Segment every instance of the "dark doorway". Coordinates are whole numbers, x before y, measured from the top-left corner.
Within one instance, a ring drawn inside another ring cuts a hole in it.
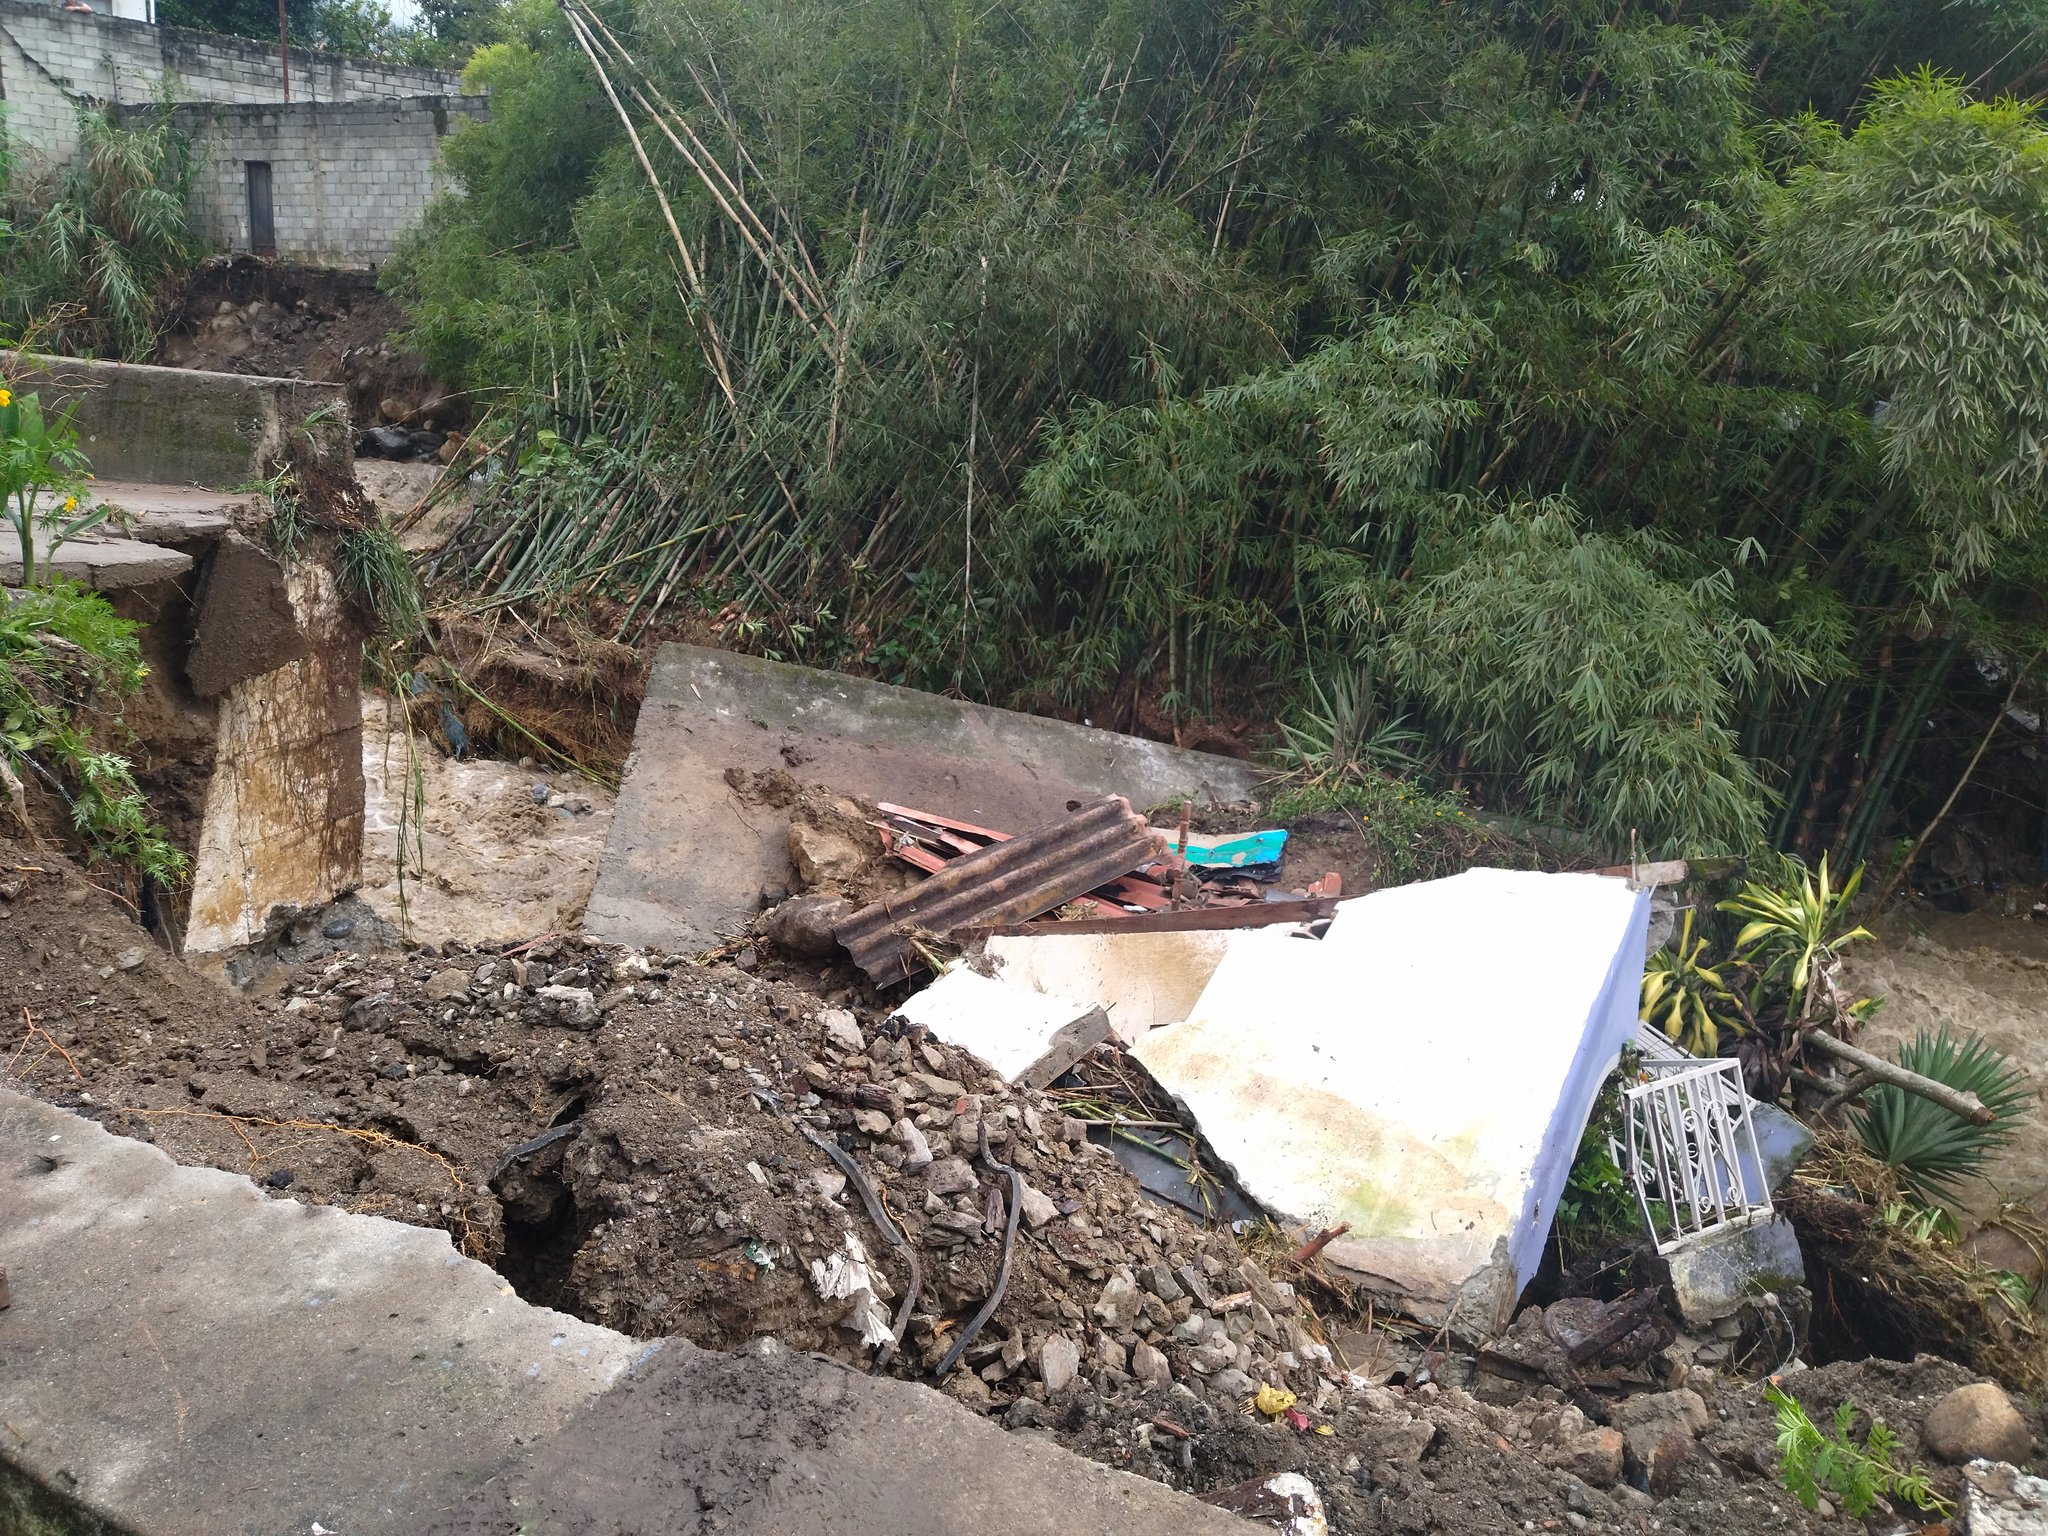
[[[276,244],[272,195],[271,165],[267,162],[245,161],[245,169],[251,251],[256,255],[273,256],[276,252]]]

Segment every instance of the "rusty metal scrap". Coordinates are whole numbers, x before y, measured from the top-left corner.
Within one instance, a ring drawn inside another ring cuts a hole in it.
[[[1153,831],[1122,796],[1111,796],[1084,804],[1068,815],[1029,832],[949,860],[921,884],[861,909],[836,928],[836,938],[878,985],[908,979],[916,959],[911,937],[917,933],[948,934],[958,929],[1024,921],[1041,915],[1137,868],[1169,858],[1166,836]]]

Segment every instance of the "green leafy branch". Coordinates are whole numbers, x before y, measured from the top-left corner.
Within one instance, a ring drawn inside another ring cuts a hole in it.
[[[1831,1433],[1816,1426],[1800,1403],[1774,1385],[1767,1385],[1764,1396],[1777,1409],[1777,1448],[1781,1457],[1780,1477],[1789,1493],[1812,1511],[1825,1493],[1850,1518],[1862,1518],[1887,1498],[1897,1498],[1923,1510],[1945,1515],[1952,1507],[1934,1491],[1928,1474],[1917,1465],[1899,1466],[1896,1437],[1882,1421],[1874,1417],[1860,1447],[1852,1434],[1857,1410],[1854,1400],[1845,1400],[1835,1410]]]

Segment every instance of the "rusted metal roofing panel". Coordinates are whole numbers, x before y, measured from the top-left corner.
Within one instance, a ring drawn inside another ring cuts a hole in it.
[[[1112,796],[1083,804],[1071,814],[1021,835],[951,860],[921,884],[861,909],[836,928],[836,935],[858,965],[880,985],[908,978],[916,959],[907,936],[920,931],[943,935],[958,929],[1024,921],[1052,910],[1140,866],[1170,856],[1166,838],[1150,829],[1122,796]]]

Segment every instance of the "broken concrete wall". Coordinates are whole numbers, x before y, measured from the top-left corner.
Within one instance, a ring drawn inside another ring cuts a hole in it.
[[[355,885],[360,867],[364,805],[361,753],[361,641],[331,567],[305,560],[293,567],[286,587],[300,630],[311,642],[299,659],[229,686],[218,705],[214,763],[193,871],[186,953],[219,953],[259,939],[281,910],[315,908]]]
[[[257,494],[189,488],[247,485],[271,471],[298,423],[323,408],[346,420],[345,392],[334,385],[0,353],[0,372],[17,392],[40,390],[46,406],[76,401],[80,434],[99,480],[95,490],[123,512],[121,526],[59,547],[57,566],[112,594],[118,611],[145,626],[140,640],[151,670],[142,693],[123,707],[139,781],[171,836],[194,860],[182,945],[188,954],[218,953],[251,942],[281,918],[353,889],[359,873],[364,801],[361,753],[361,630],[320,540],[308,541],[287,570],[268,549],[268,504]]]
[[[695,646],[667,644],[658,651],[586,926],[609,941],[675,948],[706,947],[746,925],[764,904],[789,894],[792,882],[787,823],[741,802],[725,775],[777,770],[841,794],[910,805],[994,829],[1020,834],[1066,813],[1070,802],[1121,793],[1141,812],[1188,795],[1203,804],[1249,800],[1258,782],[1251,765],[1158,743],[841,675]]]
[[[1602,1080],[1635,1027],[1650,901],[1621,879],[1480,869],[1343,902],[1321,941],[1278,927],[1239,932],[1186,1020],[1141,1035],[1132,1052],[1187,1109],[1248,1194],[1282,1219],[1314,1228],[1347,1224],[1350,1231],[1326,1247],[1325,1260],[1416,1317],[1483,1333],[1504,1328],[1521,1289],[1533,1275],[1587,1117]]]
[[[65,405],[75,406],[78,435],[98,479],[227,490],[265,477],[283,452],[286,428],[324,407],[346,414],[346,391],[334,384],[1,352],[0,369],[16,394],[39,393],[46,413]]]

